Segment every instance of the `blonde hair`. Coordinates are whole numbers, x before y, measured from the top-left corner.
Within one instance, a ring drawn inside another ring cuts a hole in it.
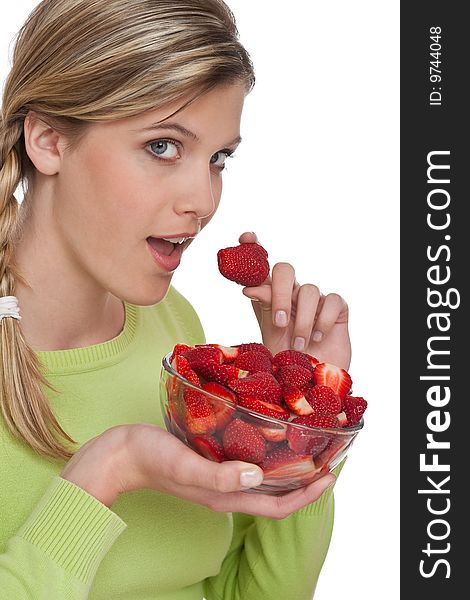
[[[238,33],[232,11],[220,0],[43,0],[30,15],[18,35],[13,53],[12,67],[4,88],[0,125],[0,296],[15,295],[15,280],[27,284],[12,262],[15,243],[20,239],[34,173],[34,168],[25,150],[23,129],[25,116],[32,110],[44,121],[66,135],[72,144],[76,144],[89,125],[95,122],[124,118],[177,101],[191,93],[200,94],[220,84],[244,82],[248,93],[254,84],[254,73],[250,57],[238,40]],[[6,424],[12,435],[28,444],[39,454],[57,459],[68,459],[74,454],[69,445],[75,443],[59,424],[49,404],[45,388],[54,389],[42,374],[39,359],[23,337],[20,321],[10,318],[0,320],[0,407]],[[25,191],[25,199],[20,207],[14,195],[21,182]]]

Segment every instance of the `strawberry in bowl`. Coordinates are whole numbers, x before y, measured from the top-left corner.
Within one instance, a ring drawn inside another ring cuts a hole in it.
[[[160,379],[160,400],[166,429],[205,458],[219,462],[227,460],[240,460],[260,465],[265,475],[261,485],[246,491],[278,495],[308,485],[335,467],[345,455],[364,424],[363,414],[367,406],[366,399],[352,395],[352,381],[348,372],[332,364],[319,362],[315,357],[293,350],[282,351],[274,356],[261,342],[236,345],[207,344],[192,346],[178,344],[163,358]]]

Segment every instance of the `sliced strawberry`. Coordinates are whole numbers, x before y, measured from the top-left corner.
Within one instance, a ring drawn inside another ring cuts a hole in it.
[[[243,243],[235,247],[230,247],[219,250],[217,254],[218,267],[221,274],[228,279],[244,286],[256,286],[260,285],[265,281],[269,274],[270,269],[267,252],[262,246],[256,243]]]
[[[281,405],[265,402],[257,398],[248,396],[240,396],[238,398],[238,404],[249,410],[257,412],[267,416],[287,421],[289,419],[290,415],[289,411]]]
[[[318,414],[335,415],[340,412],[342,403],[341,400],[330,387],[323,385],[316,385],[307,392],[306,397],[307,401],[312,407],[315,413]]]
[[[295,364],[302,366],[311,371],[313,370],[313,366],[310,360],[308,354],[294,350],[285,350],[277,353],[273,358],[273,371],[276,372],[282,367],[285,366]]]
[[[327,433],[317,432],[303,428],[289,426],[287,432],[287,440],[290,448],[295,452],[301,454],[310,454],[314,457],[324,450],[332,437]],[[338,422],[335,417],[311,415],[309,416],[294,418],[290,423],[300,425],[306,425],[310,427],[330,428],[334,428],[338,426]]]
[[[318,363],[314,370],[313,377],[315,384],[328,386],[343,400],[346,396],[351,388],[352,381],[350,376],[346,370],[329,363]]]
[[[223,355],[220,349],[209,346],[201,345],[187,351],[184,356],[188,361],[192,369],[197,372],[207,364],[210,363],[222,364],[223,360]]]
[[[197,374],[191,367],[188,361],[184,356],[180,355],[176,355],[174,359],[171,364],[172,368],[179,373],[182,377],[186,379],[195,385],[200,386],[200,382],[199,378]]]
[[[222,352],[223,358],[223,363],[228,363],[232,362],[239,356],[240,352],[239,348],[237,347],[226,346],[218,344],[204,344],[207,346],[213,347],[218,349]]]
[[[260,425],[256,425],[258,429],[265,439],[269,442],[277,443],[286,440],[287,425],[276,424],[268,425],[267,424],[262,426]]]
[[[291,364],[280,367],[276,374],[276,378],[280,384],[290,384],[299,388],[306,385],[312,379],[312,372],[310,368],[307,368],[298,364]]]
[[[282,388],[273,375],[265,372],[258,372],[238,380],[229,382],[229,387],[233,390],[240,396],[247,396],[257,398],[269,403],[280,403],[282,400]]]
[[[176,344],[173,349],[173,351],[169,362],[172,363],[175,356],[180,355],[184,355],[186,351],[187,351],[193,348],[191,346],[184,344]]]
[[[185,406],[184,421],[185,426],[188,431],[193,434],[209,434],[214,432],[216,428],[216,419],[214,410],[212,405],[205,394],[191,388],[186,387],[183,394],[184,406]]]
[[[202,385],[202,388],[215,395],[224,399],[233,404],[233,406],[228,405],[221,401],[214,400],[209,396],[206,397],[212,405],[215,413],[216,423],[216,431],[223,429],[232,418],[236,409],[237,397],[235,393],[217,382],[207,382]]]
[[[191,444],[196,451],[203,456],[208,459],[217,462],[221,462],[226,459],[223,447],[219,441],[215,437],[211,436],[204,437],[202,436],[196,436],[190,440]]]
[[[300,455],[291,450],[288,445],[282,445],[271,451],[260,465],[263,471],[266,479],[271,479],[300,478],[315,474],[317,469],[311,455]]]
[[[339,427],[347,427],[348,425],[348,420],[345,412],[343,411],[336,415],[337,420],[338,418]]]
[[[223,446],[226,457],[230,460],[239,460],[258,464],[264,460],[266,453],[266,444],[265,440],[256,427],[239,419],[235,419],[226,426],[223,436]]]
[[[359,423],[367,407],[367,402],[364,398],[360,397],[346,396],[342,404],[342,408],[348,420],[348,427]]]
[[[217,382],[223,385],[226,385],[233,380],[237,380],[239,378],[244,378],[248,375],[247,371],[240,369],[230,364],[207,363],[203,365],[199,365],[198,369],[198,373],[208,381],[212,381]]]
[[[233,364],[233,365],[239,368],[247,371],[251,374],[262,371],[263,372],[272,373],[272,366],[271,359],[264,353],[256,351],[248,351],[240,354]]]
[[[313,414],[314,411],[312,407],[308,402],[304,394],[300,389],[295,386],[289,384],[283,385],[283,398],[285,403],[289,408],[292,411],[296,414],[302,416]]]

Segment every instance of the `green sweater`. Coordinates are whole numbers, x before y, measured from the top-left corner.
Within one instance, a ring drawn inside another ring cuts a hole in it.
[[[41,457],[10,435],[0,416],[0,599],[6,600],[201,600],[203,596],[209,600],[311,600],[329,544],[333,523],[333,498],[331,488],[317,501],[283,520],[252,517],[244,514],[217,513],[199,505],[150,490],[142,490],[121,495],[110,509],[77,486],[59,477],[64,464]],[[200,322],[192,306],[171,286],[166,298],[157,305],[144,307],[126,304],[125,326],[120,334],[110,341],[83,348],[39,353],[44,373],[58,392],[48,392],[53,410],[66,431],[80,444],[117,424],[148,422],[164,427],[158,396],[158,381],[162,356],[178,342],[190,344],[203,343],[204,336]]]

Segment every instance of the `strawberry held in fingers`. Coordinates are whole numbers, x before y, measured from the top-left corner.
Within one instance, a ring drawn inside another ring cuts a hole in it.
[[[241,285],[251,287],[260,285],[265,281],[269,274],[270,269],[267,252],[260,244],[254,243],[244,243],[234,247],[230,247],[219,250],[217,254],[218,266],[220,272],[224,277]]]

